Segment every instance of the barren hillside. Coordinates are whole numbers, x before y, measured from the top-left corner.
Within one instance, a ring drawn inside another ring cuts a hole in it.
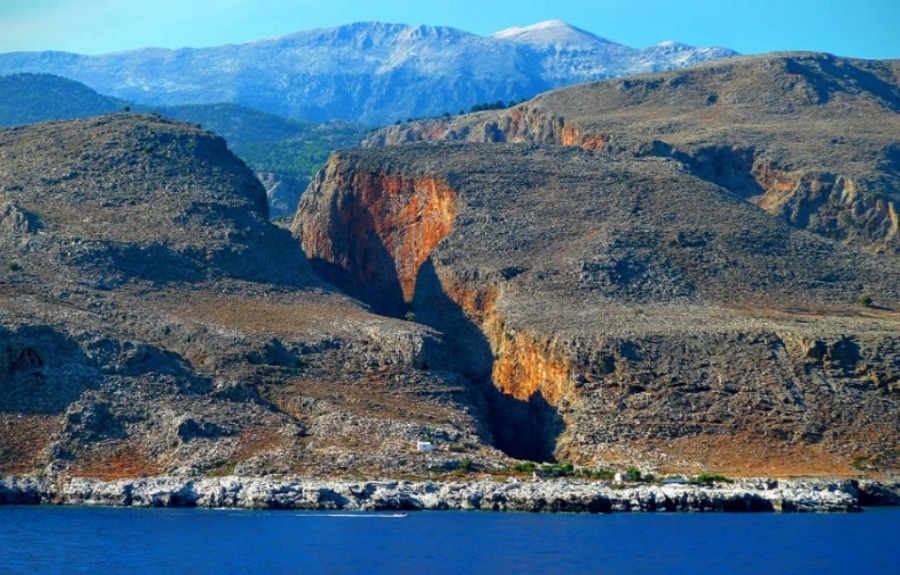
[[[454,374],[423,369],[445,362],[439,334],[413,323],[375,316],[358,303],[330,289],[313,275],[295,239],[268,222],[264,190],[243,163],[228,152],[224,140],[199,129],[149,116],[120,114],[87,120],[29,126],[0,132],[0,473],[51,470],[65,474],[110,477],[162,473],[241,473],[368,474],[425,472],[429,466],[453,465],[464,456],[480,461],[500,461],[503,455],[489,448],[478,397]],[[414,450],[417,438],[440,440],[440,450],[427,458]]]

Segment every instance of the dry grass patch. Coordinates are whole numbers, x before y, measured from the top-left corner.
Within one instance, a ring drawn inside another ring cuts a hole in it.
[[[216,325],[221,328],[256,334],[286,334],[316,330],[324,326],[332,326],[337,322],[352,320],[369,320],[377,318],[348,299],[329,295],[306,294],[302,297],[281,297],[269,299],[253,299],[245,297],[198,292],[187,294],[178,294],[164,300],[162,304],[169,312],[183,320]]]
[[[74,461],[69,470],[68,474],[74,477],[88,477],[108,481],[158,475],[164,471],[161,467],[144,453],[137,444],[129,442],[98,444],[92,445]]]
[[[51,416],[7,414],[0,414],[0,473],[17,474],[29,472],[40,465],[40,455],[43,449],[48,445],[53,434],[59,430],[60,424],[58,418]]]
[[[270,390],[264,394],[267,400],[271,401],[281,410],[299,420],[303,420],[309,416],[298,407],[295,400],[299,398],[312,398],[326,402],[334,409],[348,412],[353,415],[404,422],[442,424],[454,421],[459,415],[456,410],[432,404],[417,396],[418,390],[392,386],[385,380],[386,376],[382,374],[373,376],[358,384],[351,384],[308,379],[295,380],[283,386]]]
[[[788,442],[769,437],[762,437],[755,431],[745,431],[737,434],[678,438],[673,440],[648,442],[649,447],[665,452],[678,454],[679,461],[661,465],[658,471],[662,474],[695,474],[704,472],[720,474],[732,477],[756,477],[763,476],[787,478],[792,477],[857,477],[860,473],[851,467],[854,454],[826,450],[823,446]]]

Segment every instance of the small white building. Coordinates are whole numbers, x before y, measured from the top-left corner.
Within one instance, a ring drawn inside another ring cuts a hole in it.
[[[624,475],[620,472],[616,472],[614,476],[614,483],[619,484],[623,483],[624,479]]]
[[[418,452],[429,452],[434,450],[434,445],[429,441],[417,441],[416,447]]]

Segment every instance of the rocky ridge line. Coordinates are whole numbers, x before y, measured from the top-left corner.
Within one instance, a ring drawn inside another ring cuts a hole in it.
[[[769,54],[705,63],[685,70],[612,79],[553,91],[509,109],[449,118],[435,118],[387,127],[367,137],[362,146],[371,147],[429,141],[456,141],[491,143],[527,143],[581,147],[610,158],[661,157],[677,160],[699,177],[721,186],[797,228],[878,251],[900,254],[900,146],[896,143],[900,125],[900,60],[870,61],[839,58],[826,54],[798,52]]]
[[[104,94],[147,105],[234,103],[287,117],[320,122],[341,118],[379,126],[398,119],[438,115],[483,103],[526,98],[555,87],[631,73],[683,67],[704,60],[734,56],[734,51],[720,48],[697,48],[673,44],[637,49],[610,42],[557,22],[555,27],[579,36],[548,45],[533,38],[483,37],[450,27],[362,22],[337,27],[310,30],[244,44],[194,49],[171,50],[152,48],[90,56],[56,52],[19,52],[0,54],[0,75],[21,72],[51,73],[79,81]]]

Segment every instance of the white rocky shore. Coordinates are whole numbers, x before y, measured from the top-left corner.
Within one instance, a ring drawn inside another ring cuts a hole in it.
[[[60,504],[90,506],[173,507],[321,510],[470,510],[603,513],[612,512],[716,511],[844,512],[861,510],[861,504],[898,504],[897,486],[844,480],[750,480],[712,486],[683,485],[635,485],[613,486],[608,483],[560,479],[537,481],[505,481],[480,480],[452,482],[284,480],[232,476],[211,478],[156,477],[106,482],[82,478],[51,480],[34,476],[0,477],[0,504]]]

